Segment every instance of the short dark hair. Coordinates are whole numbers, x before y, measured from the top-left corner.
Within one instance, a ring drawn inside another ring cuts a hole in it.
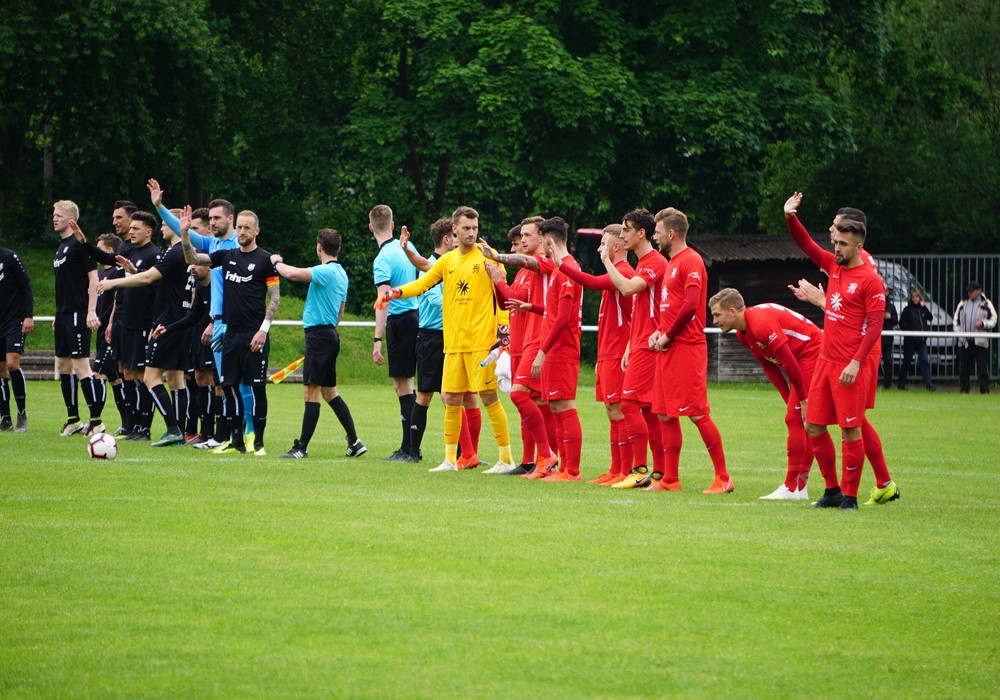
[[[336,230],[329,228],[323,228],[318,231],[317,236],[317,241],[326,254],[332,256],[337,256],[340,251],[342,242],[341,235]]]
[[[129,216],[138,211],[138,207],[132,202],[128,200],[118,200],[114,203],[113,210],[121,209],[125,210],[125,213]]]
[[[440,246],[444,237],[451,234],[453,229],[452,220],[448,218],[440,218],[431,225],[430,231],[434,248]]]
[[[108,246],[111,250],[116,251],[122,244],[122,239],[114,233],[107,233],[99,235],[98,239],[98,244],[103,243]]]
[[[149,227],[150,229],[155,231],[159,224],[156,217],[152,213],[141,211],[135,211],[130,215],[130,219],[133,220],[140,221]]]
[[[513,243],[521,238],[521,223],[509,229],[507,234],[507,238],[509,242]]]
[[[651,241],[655,232],[655,221],[652,214],[647,209],[636,209],[625,214],[622,220],[623,224],[630,221],[637,230],[643,230],[647,240]]]
[[[209,208],[201,207],[193,211],[191,216],[192,220],[195,219],[200,219],[206,222],[210,222],[210,212]]]
[[[557,216],[542,221],[538,226],[539,232],[541,236],[550,236],[562,242],[567,241],[569,226],[561,217]]]
[[[850,234],[864,241],[867,233],[867,228],[865,223],[851,218],[842,218],[840,222],[835,225],[836,230],[842,233]]]
[[[859,209],[850,207],[844,207],[837,210],[837,215],[850,220],[860,222],[867,228],[867,218],[863,211]]]
[[[220,207],[224,209],[226,216],[235,216],[235,209],[232,203],[224,199],[214,199],[209,202],[208,207],[210,209]]]

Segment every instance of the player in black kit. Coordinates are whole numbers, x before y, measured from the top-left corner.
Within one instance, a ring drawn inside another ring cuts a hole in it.
[[[101,418],[105,397],[103,383],[94,379],[89,358],[91,334],[100,324],[96,313],[97,285],[96,265],[74,238],[71,226],[75,226],[79,213],[78,205],[68,200],[61,200],[54,204],[52,226],[61,239],[54,261],[56,311],[53,326],[57,366],[68,417],[60,436],[69,436],[79,432],[90,434],[104,432],[104,427]],[[77,382],[82,386],[85,400],[90,410],[90,419],[86,428],[80,421],[77,393]]]
[[[30,278],[19,256],[12,250],[0,247],[0,431],[26,432],[27,422],[25,407],[26,397],[25,377],[20,367],[20,360],[24,349],[25,335],[33,331],[33,293]],[[10,414],[11,388],[17,405],[17,418],[15,427]]]
[[[219,378],[226,394],[226,411],[234,426],[230,443],[215,449],[218,453],[246,452],[242,431],[244,408],[239,386],[241,382],[252,386],[253,404],[250,410],[255,430],[254,453],[260,456],[265,455],[264,444],[267,410],[266,384],[269,347],[268,332],[280,302],[279,276],[267,251],[257,246],[256,239],[259,232],[259,220],[252,211],[242,211],[236,217],[236,227],[239,249],[218,250],[210,254],[198,253],[191,244],[188,234],[192,210],[187,206],[180,217],[183,249],[187,263],[221,268],[223,272],[223,321],[228,325],[223,340],[222,357]],[[236,409],[234,416],[230,404]]]
[[[153,410],[152,396],[143,383],[147,337],[153,326],[153,311],[156,292],[156,284],[125,289],[113,313],[111,322],[112,342],[117,351],[125,380],[125,389],[128,402],[133,407],[133,429],[125,439],[136,441],[149,441]],[[151,269],[159,260],[161,252],[150,240],[158,222],[151,213],[136,211],[130,215],[129,241],[124,242],[115,255],[104,252],[90,244],[75,221],[72,225],[73,233],[89,255],[102,264],[121,264],[128,274],[136,274]]]
[[[116,349],[111,343],[109,327],[115,306],[123,293],[119,290],[98,294],[96,310],[100,323],[96,333],[96,346],[93,370],[96,376],[105,383],[105,387],[110,386],[121,420],[121,425],[128,427],[122,434],[130,433],[132,426],[132,410],[127,402]],[[122,240],[115,233],[106,233],[99,236],[97,246],[105,252],[114,254],[122,244]],[[125,273],[122,268],[114,265],[102,265],[98,271],[98,283],[106,279],[123,277]]]
[[[160,447],[185,443],[179,424],[187,415],[188,395],[184,377],[190,349],[191,331],[181,331],[147,341],[143,381],[166,425],[166,432],[152,447]],[[169,248],[152,268],[124,278],[103,281],[98,284],[98,291],[117,288],[134,288],[157,284],[152,328],[169,325],[185,317],[190,306],[195,282],[189,266],[185,261],[179,237],[165,224],[162,231]],[[173,401],[163,385],[162,378],[165,371]]]

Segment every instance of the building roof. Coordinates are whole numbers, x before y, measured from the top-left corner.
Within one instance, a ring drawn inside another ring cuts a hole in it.
[[[695,235],[687,242],[702,255],[707,265],[718,262],[785,260],[803,260],[807,257],[788,235],[762,235],[746,236],[742,235],[724,236],[717,235],[709,236],[699,236]],[[825,250],[829,250],[829,238],[827,234],[817,235],[813,234],[813,239]]]

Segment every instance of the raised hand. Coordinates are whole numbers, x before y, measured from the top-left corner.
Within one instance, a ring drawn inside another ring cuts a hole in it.
[[[804,195],[800,192],[796,192],[784,203],[784,212],[786,219],[796,215],[799,206]]]
[[[408,245],[410,238],[410,233],[406,225],[403,225],[400,232],[399,241],[400,245],[404,251],[408,249]]]
[[[129,275],[135,274],[139,271],[134,264],[127,258],[120,255],[116,255],[115,259],[118,266],[122,267]]]
[[[162,204],[162,198],[163,192],[157,181],[153,178],[150,178],[147,182],[147,187],[150,192],[151,200],[154,210],[159,209]]]
[[[74,218],[69,221],[69,226],[74,235],[76,239],[81,245],[86,243],[87,241],[86,237],[79,225]]]

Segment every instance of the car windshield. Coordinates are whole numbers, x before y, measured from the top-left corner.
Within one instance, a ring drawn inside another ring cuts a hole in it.
[[[933,302],[932,298],[921,285],[906,268],[898,264],[880,260],[876,260],[879,272],[885,282],[888,292],[893,299],[905,302],[909,300],[911,289],[918,289],[926,302]]]

